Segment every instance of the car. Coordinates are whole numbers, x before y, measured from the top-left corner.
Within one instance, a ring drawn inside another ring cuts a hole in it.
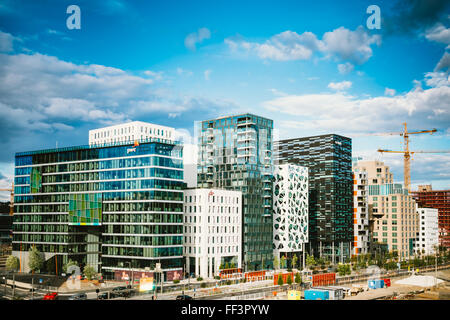
[[[43,300],[56,300],[58,295],[58,293],[57,292],[54,292],[46,294],[43,298]]]
[[[128,297],[129,295],[129,290],[124,286],[121,286],[113,288],[112,292],[113,292],[115,296],[122,297]]]
[[[109,292],[109,297],[108,296],[108,292],[102,292],[104,293],[100,293],[98,296],[98,299],[101,300],[105,300],[109,298],[113,298],[114,298],[114,294],[111,292]]]
[[[194,299],[190,296],[186,295],[178,295],[176,298],[176,300],[192,300]]]
[[[75,294],[69,297],[68,300],[87,300],[87,295],[84,293],[78,293],[76,294]]]

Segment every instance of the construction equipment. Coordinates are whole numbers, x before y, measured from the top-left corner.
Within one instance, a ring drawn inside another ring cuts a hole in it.
[[[413,134],[419,134],[428,133],[432,134],[437,131],[436,129],[416,131],[414,132],[408,132],[407,127],[407,122],[403,123],[404,127],[404,131],[399,133],[388,133],[392,135],[398,134],[404,138],[404,151],[394,151],[390,150],[378,149],[378,152],[383,153],[383,152],[392,153],[404,153],[404,186],[410,193],[411,189],[411,185],[410,164],[411,156],[415,153],[450,153],[450,150],[434,151],[409,151],[409,136]]]
[[[11,217],[14,213],[14,183],[12,183],[12,187],[11,189],[5,188],[0,189],[0,191],[9,191],[10,193],[10,215]]]

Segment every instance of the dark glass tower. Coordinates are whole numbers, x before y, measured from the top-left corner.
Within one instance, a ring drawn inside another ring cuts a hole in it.
[[[335,262],[343,261],[351,255],[351,247],[353,239],[353,196],[352,165],[351,159],[352,151],[351,139],[333,134],[325,135],[292,139],[278,141],[274,143],[274,164],[290,163],[308,167],[309,171],[309,244],[305,247],[316,256],[321,256]]]
[[[197,123],[198,144],[199,148],[198,159],[198,188],[220,188],[241,191],[243,200],[242,217],[243,224],[242,245],[243,259],[242,264],[246,270],[259,270],[263,268],[271,268],[273,263],[273,254],[272,179],[273,168],[272,157],[272,140],[273,121],[265,118],[250,114],[238,115],[203,121]]]
[[[78,262],[79,266],[90,265],[110,277],[120,271],[153,269],[159,261],[167,279],[182,271],[183,174],[182,147],[178,142],[160,139],[149,139],[137,144],[126,142],[101,146],[83,146],[17,153],[15,161],[15,202],[13,252],[16,256],[25,257],[30,247],[34,245],[45,254],[45,259],[55,264],[53,270],[61,272],[61,267],[70,259]]]

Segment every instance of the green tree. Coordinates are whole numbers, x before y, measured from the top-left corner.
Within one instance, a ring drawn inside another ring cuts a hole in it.
[[[224,269],[224,265],[221,263],[219,267],[219,269]]]
[[[309,267],[311,267],[315,265],[316,263],[316,262],[313,256],[311,255],[307,255],[306,261],[306,265]]]
[[[40,272],[38,271],[42,268],[44,261],[44,260],[41,253],[34,245],[29,251],[29,268],[34,272]]]
[[[12,271],[14,272],[18,270],[20,266],[20,262],[18,258],[14,256],[11,255],[7,257],[6,264],[6,268],[8,271]]]
[[[86,265],[83,270],[84,275],[85,275],[88,280],[92,280],[93,278],[97,273],[94,268],[94,267],[90,265]]]
[[[228,262],[226,262],[225,265],[225,269],[229,269],[230,267]]]
[[[281,266],[282,268],[286,268],[286,257],[283,255],[281,258]]]
[[[281,286],[282,285],[284,284],[282,274],[279,274],[278,276],[278,280],[277,284]]]
[[[300,284],[302,283],[302,279],[300,273],[296,273],[295,278],[294,280],[296,284]]]
[[[287,279],[287,283],[288,285],[292,285],[293,282],[292,279],[291,275],[288,275]]]
[[[294,254],[292,258],[291,263],[292,268],[295,268],[296,267],[298,258],[296,254]]]
[[[274,256],[273,262],[274,268],[275,270],[279,269],[280,266],[278,257],[276,256]]]
[[[231,268],[236,268],[236,266],[234,262],[231,263]]]

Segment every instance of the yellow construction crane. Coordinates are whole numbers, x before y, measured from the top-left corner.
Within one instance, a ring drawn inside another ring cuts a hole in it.
[[[411,156],[415,153],[449,153],[450,151],[409,151],[409,136],[413,134],[419,134],[428,133],[432,134],[437,131],[436,129],[416,131],[414,132],[408,132],[407,127],[407,122],[403,123],[404,127],[404,131],[399,133],[388,133],[393,135],[398,134],[404,138],[404,151],[394,151],[390,150],[378,149],[378,152],[383,153],[383,152],[392,153],[404,153],[404,186],[410,193],[411,189],[411,185],[410,164]]]
[[[7,188],[4,188],[0,189],[0,191],[9,191],[10,193],[10,216],[12,216],[14,212],[14,183],[12,183],[12,187],[11,189]]]

